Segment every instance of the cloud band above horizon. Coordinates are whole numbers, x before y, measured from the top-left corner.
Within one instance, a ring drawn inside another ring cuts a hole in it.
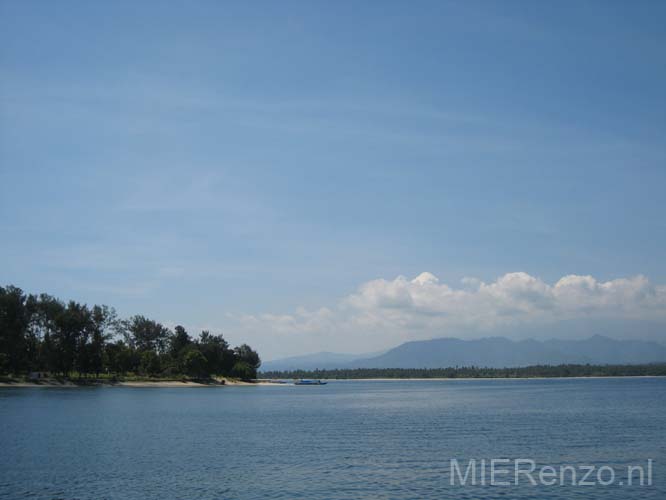
[[[405,341],[448,336],[469,337],[497,334],[515,336],[529,327],[533,337],[540,337],[539,331],[553,332],[544,326],[565,322],[569,325],[579,322],[646,321],[666,324],[666,286],[652,284],[646,277],[641,275],[602,282],[589,275],[565,275],[552,285],[524,272],[506,273],[490,284],[474,278],[464,278],[460,286],[455,288],[443,283],[433,273],[423,272],[413,279],[400,276],[392,280],[377,279],[362,283],[354,293],[341,299],[336,306],[310,310],[301,307],[291,314],[266,314],[237,316],[238,326],[248,336],[259,335],[256,342],[265,343],[268,351],[278,353],[280,344],[287,341],[290,346],[289,353],[294,353],[293,342],[297,340],[302,352],[329,350],[341,352],[384,349]],[[627,332],[627,336],[637,335],[641,332]]]

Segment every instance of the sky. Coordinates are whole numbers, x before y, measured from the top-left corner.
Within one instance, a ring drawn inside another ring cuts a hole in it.
[[[666,339],[666,3],[628,2],[408,2],[36,1],[0,0],[0,285],[14,284],[29,292],[47,292],[62,298],[115,306],[121,316],[143,314],[171,326],[183,323],[193,335],[205,328],[225,335],[232,343],[249,342],[266,359],[319,351],[353,352],[380,351],[405,341],[447,336],[466,338],[497,334],[519,337],[610,335],[620,338]]]

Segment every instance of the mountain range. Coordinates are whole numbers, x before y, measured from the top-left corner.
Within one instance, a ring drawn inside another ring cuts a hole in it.
[[[275,371],[302,370],[331,369],[349,366],[358,360],[362,360],[380,355],[380,353],[373,353],[351,354],[327,352],[319,352],[313,354],[283,358],[272,361],[263,362],[261,368],[264,371]]]
[[[441,338],[429,340],[407,342],[380,354],[344,354],[325,352],[265,362],[262,366],[262,371],[281,371],[299,369],[307,370],[345,368],[440,368],[460,366],[472,366],[496,368],[516,367],[543,364],[547,365],[568,364],[637,364],[657,362],[666,362],[666,346],[653,341],[631,340],[618,340],[599,335],[581,340],[513,340],[503,337],[491,337],[472,340],[464,340],[456,338]]]

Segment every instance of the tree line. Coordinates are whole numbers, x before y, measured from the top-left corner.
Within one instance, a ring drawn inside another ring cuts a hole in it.
[[[67,377],[72,375],[85,376],[105,374],[122,375],[131,374],[168,377],[183,375],[198,378],[207,378],[213,375],[237,377],[243,379],[254,379],[261,362],[258,353],[245,343],[232,349],[223,337],[203,330],[198,338],[192,338],[182,325],[171,330],[158,322],[140,315],[120,320],[113,308],[102,305],[90,306],[73,301],[65,302],[47,294],[27,294],[15,286],[0,287],[0,374],[22,375],[31,372],[47,372],[54,375]]]
[[[260,374],[261,378],[282,379],[362,379],[382,378],[399,379],[421,378],[425,379],[432,378],[531,378],[546,377],[550,378],[567,377],[644,376],[666,376],[666,363],[657,364],[629,365],[594,365],[566,364],[553,366],[549,365],[539,365],[516,368],[452,367],[448,368],[420,369],[391,368],[304,370],[282,371],[267,371]]]

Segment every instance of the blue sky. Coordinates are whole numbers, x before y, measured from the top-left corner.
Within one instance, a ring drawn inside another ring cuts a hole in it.
[[[442,324],[425,326],[422,335],[410,336],[414,326],[397,317],[394,336],[365,332],[380,327],[339,312],[370,282],[429,272],[455,289],[466,276],[491,285],[509,273],[521,272],[551,286],[567,275],[593,276],[599,284],[644,275],[657,298],[649,314],[639,307],[631,317],[662,322],[661,284],[666,283],[666,95],[666,5],[662,2],[142,2],[2,1],[0,8],[0,281],[66,298],[114,305],[122,315],[142,313],[170,324],[183,323],[193,330],[206,327],[225,332],[234,341],[249,338],[266,358],[322,348],[340,351],[377,350],[404,339],[455,334],[456,328]],[[309,323],[280,327],[275,322],[324,310],[350,331],[336,341],[322,342],[336,328]],[[466,320],[484,316],[474,309]]]

